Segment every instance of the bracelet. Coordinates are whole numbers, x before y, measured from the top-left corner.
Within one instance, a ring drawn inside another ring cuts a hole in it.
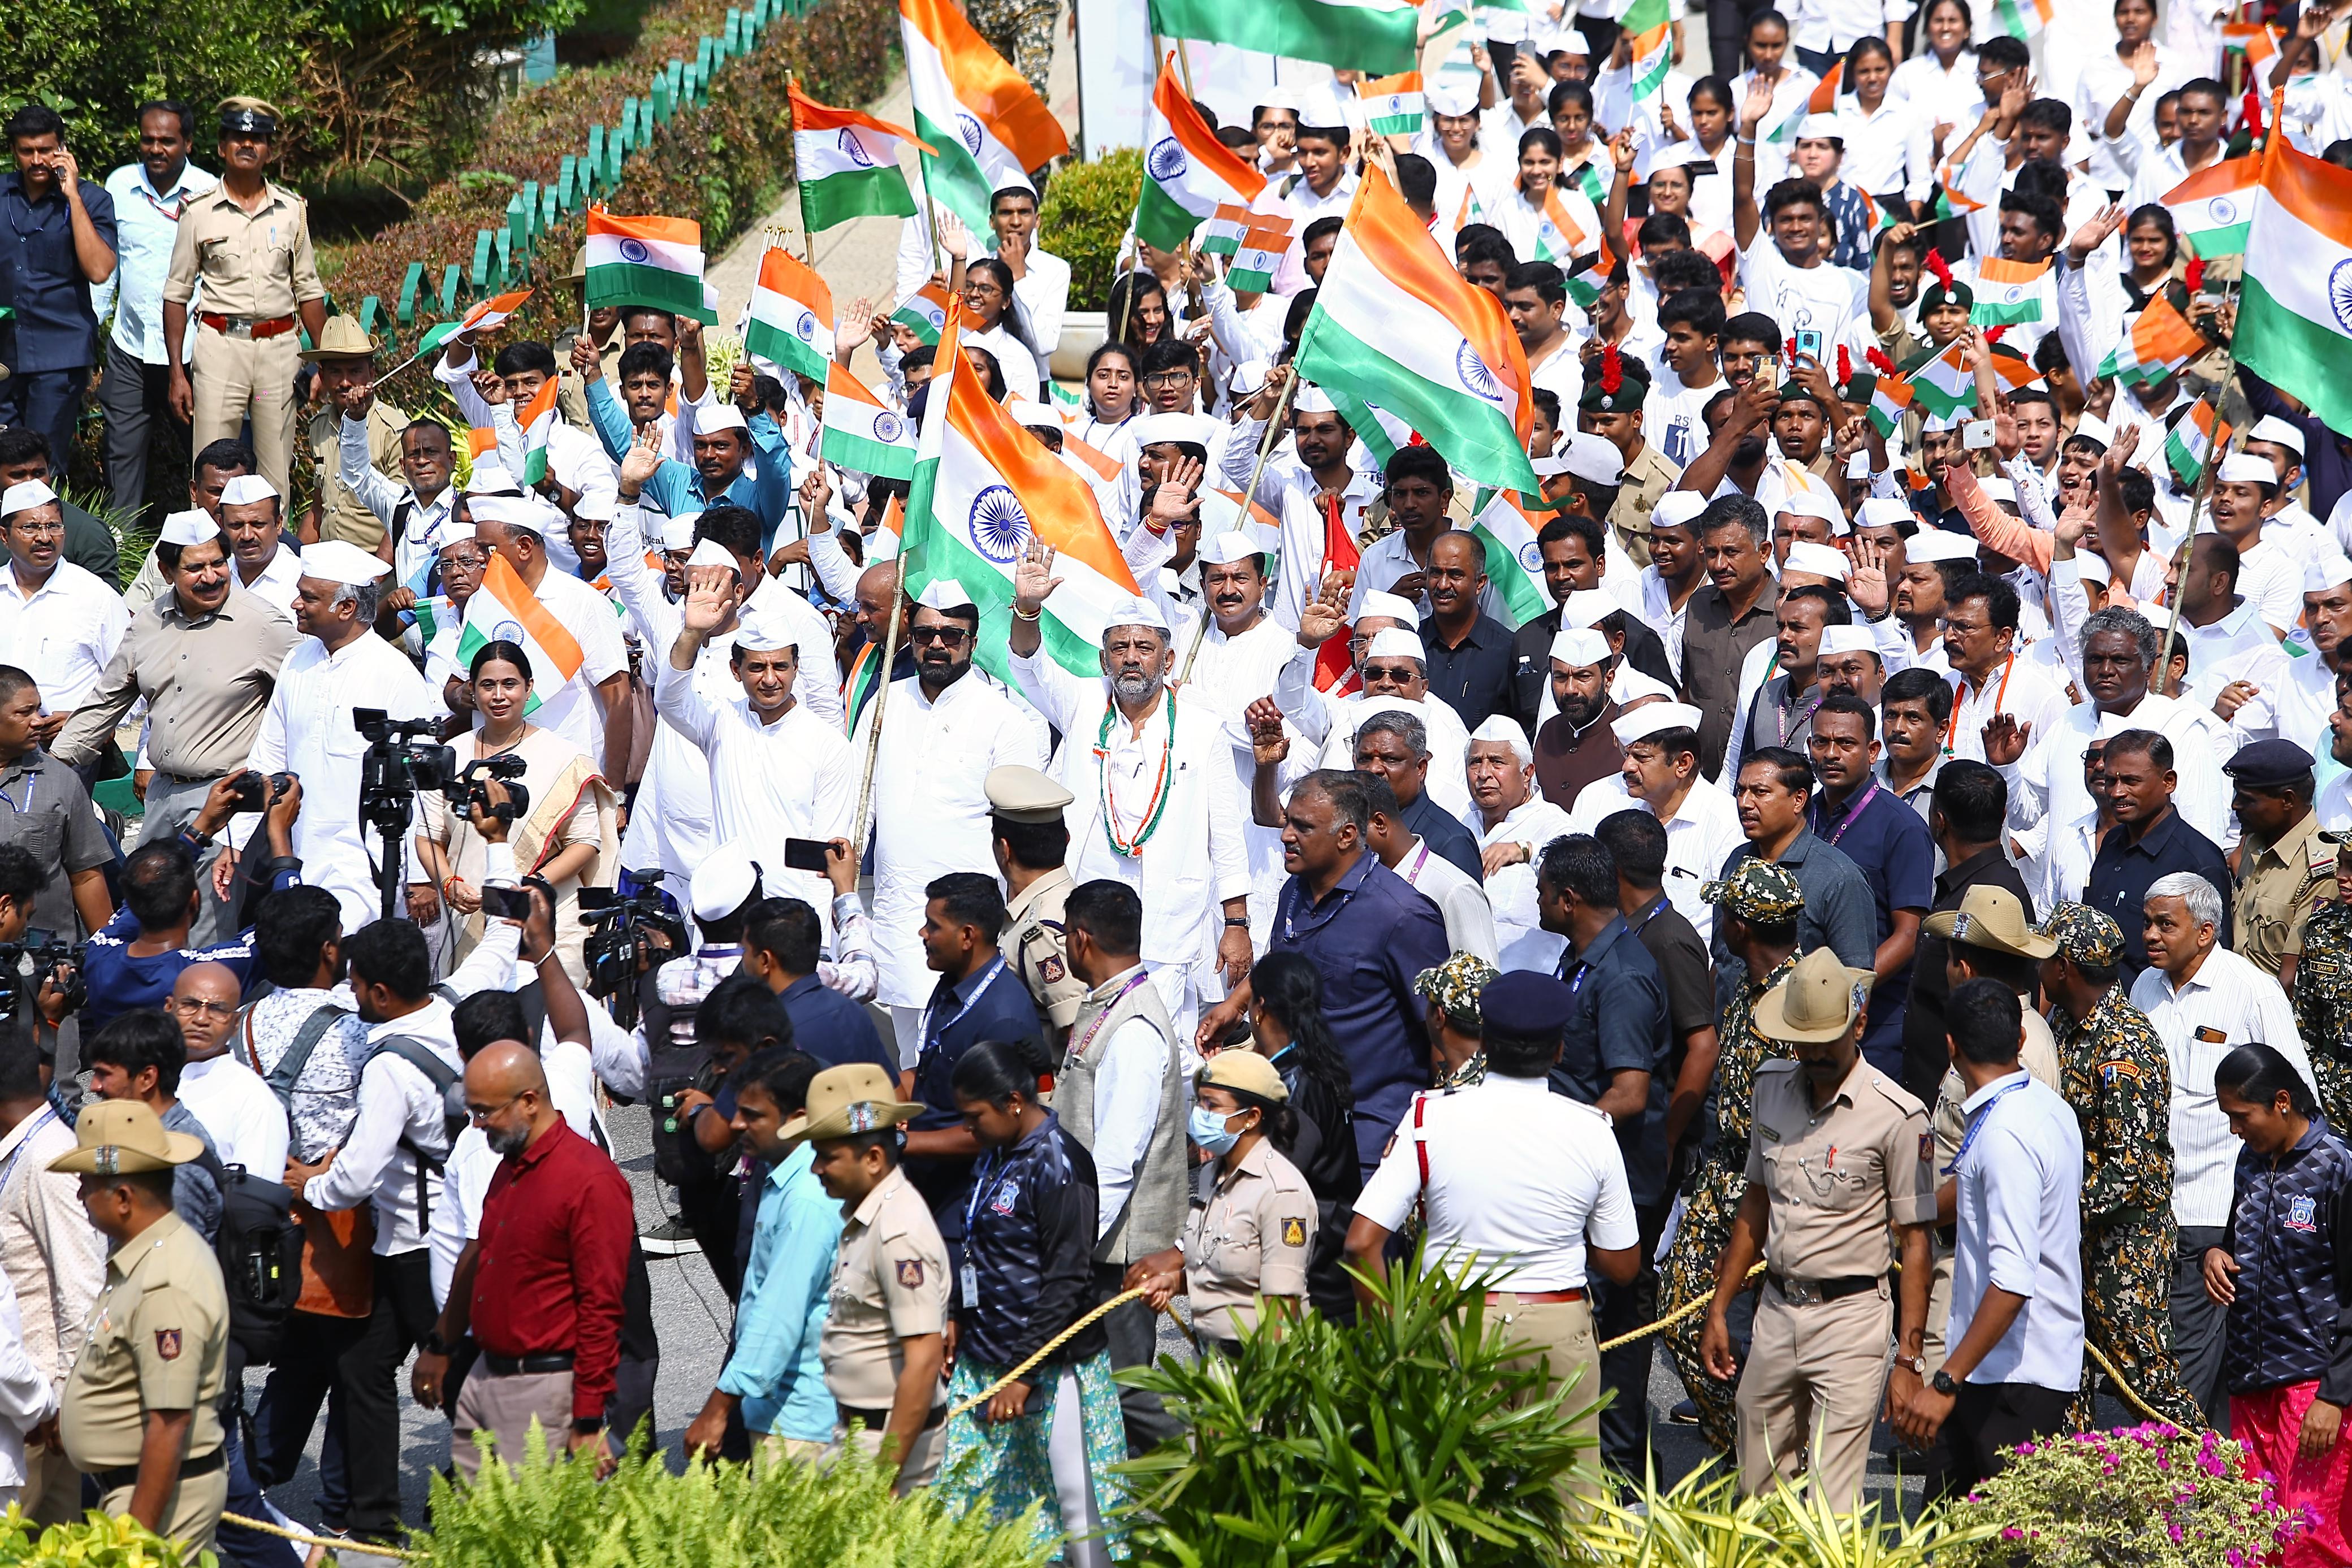
[[[454,890],[464,885],[461,878],[452,874],[443,880],[440,890],[446,895]]]
[[[1246,917],[1228,916],[1223,917],[1223,925],[1227,928],[1246,928],[1250,923]]]
[[[1012,614],[1013,619],[1026,622],[1034,623],[1041,619],[1042,610],[1024,614],[1015,603],[1012,608]]]

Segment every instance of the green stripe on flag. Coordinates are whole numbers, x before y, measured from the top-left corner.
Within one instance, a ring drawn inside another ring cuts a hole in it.
[[[644,306],[689,317],[707,325],[716,323],[716,314],[706,308],[699,277],[653,267],[621,262],[594,265],[587,269],[585,282],[586,302],[590,308],[615,306]]]
[[[927,345],[936,346],[940,340],[940,330],[922,307],[924,302],[919,298],[893,312],[889,318],[894,323],[908,327]]]
[[[1524,563],[1517,549],[1483,520],[1483,513],[1470,530],[1484,541],[1488,560],[1495,565],[1488,577],[1507,605],[1513,623],[1524,625],[1546,614],[1553,605],[1522,569]]]
[[[1388,7],[1299,0],[1150,0],[1149,14],[1152,32],[1164,37],[1229,44],[1253,52],[1315,61],[1374,76],[1396,75],[1413,69],[1417,62],[1417,7]]]
[[[2199,231],[2183,231],[2179,237],[2197,257],[2210,261],[2244,254],[2249,240],[2250,222]]]
[[[942,128],[918,110],[914,117],[917,138],[941,151],[937,154],[921,155],[921,169],[928,194],[935,204],[950,208],[974,234],[988,232],[989,198],[992,194],[991,183],[973,156],[967,151],[960,130],[952,125]]]
[[[950,580],[961,586],[979,608],[982,627],[1008,625],[1013,585],[1004,572],[939,525],[934,510],[940,458],[931,457],[918,463],[908,502],[902,548],[907,593],[916,598],[933,582]],[[1099,641],[1079,636],[1055,615],[1049,601],[1038,622],[1043,646],[1063,667],[1084,677],[1099,673],[1102,654]],[[1007,639],[1001,633],[978,638],[973,660],[1007,686],[1013,685]]]
[[[1202,220],[1170,196],[1158,183],[1147,175],[1141,183],[1134,222],[1137,236],[1161,252],[1174,252],[1189,238]]]
[[[1988,298],[1979,284],[1978,295],[1971,308],[1970,322],[1982,326],[1997,326],[2037,323],[2043,319],[2043,301],[2042,293],[2037,290],[2013,301],[2004,302]]]
[[[2238,360],[2275,386],[2292,388],[2321,423],[2335,430],[2352,430],[2352,378],[2343,373],[2352,344],[2338,329],[2308,319],[2276,301],[2250,269],[2244,279],[2237,314],[2235,345]]]
[[[877,476],[910,482],[914,478],[917,459],[915,449],[910,445],[877,442],[847,431],[827,425],[822,435],[824,459],[843,468]]]
[[[1328,392],[1342,385],[1373,396],[1356,400],[1375,402],[1421,435],[1456,470],[1473,480],[1530,494],[1541,487],[1517,434],[1500,406],[1458,387],[1440,386],[1417,374],[1377,349],[1360,341],[1319,308],[1309,314],[1295,360],[1299,374]]]
[[[775,361],[780,366],[823,384],[829,375],[829,362],[812,344],[800,339],[796,334],[754,317],[747,322],[742,341],[746,353]]]
[[[810,232],[820,232],[861,216],[912,216],[919,209],[903,172],[896,165],[859,171],[846,171],[801,184],[799,191],[804,226]]]
[[[461,630],[457,653],[457,663],[461,669],[470,671],[474,658],[488,644],[488,640],[475,624],[468,621]],[[534,689],[527,697],[524,711],[525,717],[537,711],[542,702]]]

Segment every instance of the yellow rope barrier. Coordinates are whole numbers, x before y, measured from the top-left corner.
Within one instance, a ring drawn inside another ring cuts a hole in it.
[[[1003,1388],[1019,1380],[1053,1352],[1087,1327],[1121,1305],[1142,1297],[1147,1292],[1139,1286],[1108,1300],[1076,1321],[1037,1351],[978,1394],[950,1408],[948,1416],[950,1420],[983,1405]]]
[[[1604,1354],[1669,1328],[1706,1307],[1714,1300],[1711,1290],[1681,1305],[1655,1322],[1599,1344],[1596,1353]],[[1743,1282],[1743,1288],[1766,1271],[1766,1264],[1759,1261],[1749,1271]]]
[[[331,1538],[291,1530],[266,1521],[226,1512],[222,1516],[223,1521],[290,1541],[326,1548],[342,1553],[386,1557],[406,1561],[418,1559],[423,1553],[394,1547],[366,1542],[349,1538]]]

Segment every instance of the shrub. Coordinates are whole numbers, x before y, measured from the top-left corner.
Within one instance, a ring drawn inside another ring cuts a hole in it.
[[[0,1563],[25,1568],[195,1568],[197,1559],[178,1543],[157,1536],[127,1516],[110,1518],[93,1510],[83,1521],[40,1528],[13,1501],[0,1516]],[[209,1564],[212,1554],[205,1553],[203,1560]]]
[[[2269,1481],[2248,1476],[2239,1445],[2210,1432],[2190,1434],[2167,1425],[2151,1424],[2020,1446],[2009,1468],[1948,1511],[1951,1524],[1974,1533],[1948,1551],[1942,1562],[1956,1568],[2247,1568],[2268,1562],[2300,1528],[2303,1521],[2278,1506]]]
[[[777,1459],[747,1466],[696,1462],[682,1474],[670,1473],[660,1454],[645,1452],[642,1442],[605,1481],[597,1481],[594,1464],[550,1459],[538,1441],[519,1469],[488,1461],[475,1484],[457,1490],[437,1473],[431,1483],[431,1531],[411,1539],[419,1568],[612,1568],[615,1565],[674,1563],[716,1568],[1031,1568],[1046,1555],[1030,1545],[1028,1518],[996,1527],[980,1511],[957,1519],[927,1490],[901,1500],[892,1494],[893,1471],[857,1459],[820,1467]],[[177,1564],[125,1564],[122,1568],[177,1568]]]
[[[1776,1489],[1753,1498],[1739,1497],[1735,1479],[1712,1464],[1695,1471],[1669,1491],[1660,1492],[1652,1477],[1632,1508],[1605,1503],[1580,1532],[1580,1547],[1597,1568],[1916,1568],[1992,1531],[1990,1524],[1958,1528],[1937,1513],[1908,1525],[1873,1504],[1842,1517],[1807,1492]]]
[[[1072,273],[1068,306],[1075,310],[1100,310],[1105,308],[1121,244],[1137,205],[1142,174],[1141,152],[1124,148],[1097,160],[1065,165],[1050,177],[1038,218],[1041,246],[1069,263]]]
[[[1144,1568],[1308,1568],[1444,1563],[1450,1568],[1516,1568],[1575,1562],[1575,1506],[1560,1489],[1572,1466],[1598,1464],[1592,1438],[1573,1427],[1591,1401],[1586,1389],[1543,1390],[1541,1375],[1506,1364],[1518,1344],[1485,1312],[1485,1280],[1423,1270],[1418,1253],[1376,1284],[1381,1302],[1348,1328],[1314,1314],[1245,1339],[1238,1358],[1124,1371],[1121,1381],[1156,1391],[1192,1431],[1125,1467],[1137,1489],[1130,1526],[1135,1563]]]

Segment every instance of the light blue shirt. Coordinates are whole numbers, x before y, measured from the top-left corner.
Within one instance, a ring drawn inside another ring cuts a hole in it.
[[[770,1171],[761,1186],[756,1226],[738,1303],[734,1346],[717,1385],[719,1390],[741,1399],[745,1425],[752,1432],[821,1443],[834,1438],[836,1407],[824,1379],[818,1347],[829,1309],[829,1289],[843,1218],[839,1203],[826,1195],[813,1170],[814,1149],[804,1142]]]
[[[688,464],[667,457],[642,488],[642,504],[674,517],[720,505],[740,506],[754,512],[761,521],[763,549],[772,548],[776,533],[795,503],[791,452],[772,417],[763,411],[746,423],[752,450],[745,467],[723,492],[707,496],[701,474]],[[617,463],[629,449],[635,434],[625,407],[605,380],[588,382],[585,393],[591,420],[607,453]]]
[[[114,170],[103,183],[116,211],[118,257],[116,272],[93,292],[93,310],[101,320],[113,308],[112,340],[127,353],[151,365],[166,362],[161,322],[162,290],[175,244],[178,218],[187,202],[213,191],[219,178],[187,162],[171,193],[156,193],[142,165],[134,162]]]
[[[2083,1149],[2077,1119],[2064,1099],[2021,1070],[1983,1087],[1962,1103],[1969,1125],[1955,1166],[1957,1228],[1948,1346],[1960,1343],[1988,1286],[1995,1285],[2027,1299],[2007,1333],[1965,1378],[1973,1385],[2019,1383],[2067,1392],[2079,1386],[2084,1342],[2080,1259],[2080,1196],[2083,1180]]]

